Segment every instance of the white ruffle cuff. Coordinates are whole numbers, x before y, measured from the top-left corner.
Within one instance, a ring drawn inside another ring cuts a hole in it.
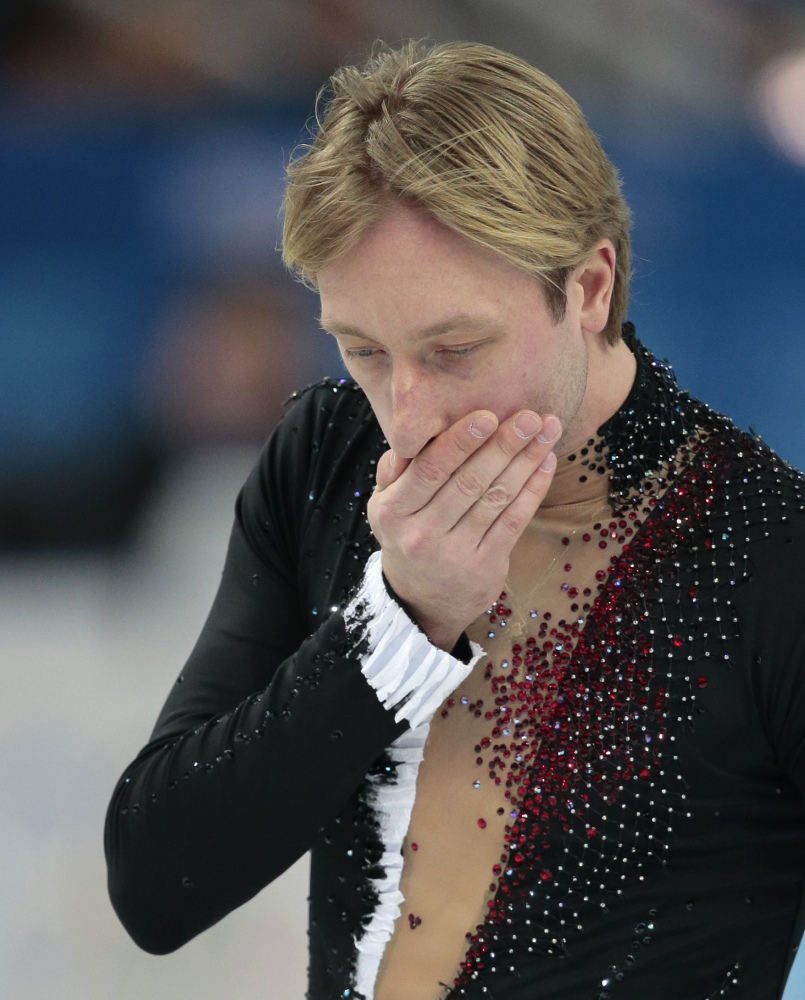
[[[477,643],[471,642],[472,658],[465,663],[431,643],[426,635],[387,590],[382,573],[382,553],[376,550],[367,560],[363,580],[358,591],[344,612],[347,629],[351,631],[357,643],[368,637],[368,652],[361,657],[362,671],[386,709],[398,707],[395,716],[396,721],[407,720],[413,729],[430,719],[438,707],[469,674],[478,660],[485,652]]]

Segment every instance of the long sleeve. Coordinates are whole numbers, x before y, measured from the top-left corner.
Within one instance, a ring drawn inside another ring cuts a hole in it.
[[[326,824],[339,814],[382,752],[410,727],[399,706],[425,684],[432,703],[435,687],[424,682],[434,670],[443,679],[437,690],[452,691],[469,667],[457,657],[466,652],[466,636],[453,655],[435,648],[389,594],[374,610],[365,602],[328,608],[328,617],[310,634],[302,550],[319,539],[321,560],[329,543],[326,528],[317,528],[312,498],[331,488],[343,458],[356,444],[353,437],[336,450],[326,443],[318,410],[304,397],[280,423],[241,493],[219,590],[199,640],[160,715],[150,741],[124,773],[108,807],[105,839],[110,897],[121,921],[139,946],[155,954],[172,951],[256,894],[310,849]],[[384,703],[367,676],[380,646],[386,675],[406,674],[406,648],[419,650],[420,681]],[[389,640],[400,645],[395,656],[388,656]],[[323,572],[318,559],[309,576]],[[323,454],[338,455],[329,465]]]
[[[755,545],[751,562],[751,581],[736,590],[735,602],[743,632],[746,661],[750,666],[751,685],[760,720],[779,766],[805,796],[805,618],[802,589],[798,584],[805,564],[805,525],[801,517],[789,517],[785,523],[774,525],[767,539]]]

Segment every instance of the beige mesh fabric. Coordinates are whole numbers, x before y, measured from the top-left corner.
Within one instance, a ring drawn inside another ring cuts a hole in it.
[[[573,458],[561,458],[549,494],[516,546],[511,559],[504,606],[512,611],[503,627],[483,613],[466,632],[487,651],[468,678],[435,714],[418,776],[416,798],[403,852],[405,861],[401,884],[405,903],[381,962],[375,993],[376,1000],[435,1000],[446,995],[458,974],[468,946],[467,935],[482,923],[498,877],[492,867],[505,863],[504,827],[511,822],[504,780],[497,786],[489,776],[488,753],[479,767],[475,749],[496,725],[484,715],[495,707],[491,683],[485,676],[490,660],[497,675],[506,671],[514,643],[525,644],[549,613],[548,632],[562,620],[578,622],[580,631],[598,592],[596,573],[609,570],[610,558],[623,548],[608,528],[614,520],[607,498],[609,477],[596,441]]]

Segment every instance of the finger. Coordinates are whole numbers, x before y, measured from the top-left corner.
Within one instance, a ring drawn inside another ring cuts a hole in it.
[[[400,475],[394,484],[394,508],[397,515],[406,516],[421,510],[448,481],[453,474],[497,429],[498,422],[495,414],[487,410],[476,411],[461,419],[426,445],[418,455],[406,462],[405,476]]]
[[[463,494],[468,488],[468,484],[478,482],[479,486],[475,493],[476,498],[467,508],[461,517],[456,520],[457,503],[449,498],[447,486],[443,492],[446,497],[438,496],[428,509],[428,514],[438,501],[443,502],[451,521],[455,521],[448,530],[461,536],[468,547],[477,548],[486,532],[505,508],[515,500],[529,478],[541,464],[551,447],[534,439],[504,468],[500,475],[483,490],[484,481],[474,475],[460,469],[456,474],[456,488]]]
[[[536,469],[555,445],[561,431],[561,425],[556,417],[548,413],[543,420],[531,411],[521,411],[504,421],[486,445],[467,460],[429,505],[428,514],[448,530],[467,519],[462,527],[475,529],[468,537],[468,544],[476,545],[497,517],[515,498],[528,478]]]
[[[511,550],[537,511],[552,483],[557,463],[555,454],[551,451],[546,456],[539,468],[529,477],[516,497],[498,516],[486,532],[479,546],[479,552],[482,556],[486,554],[499,553],[501,549]]]
[[[405,469],[410,463],[411,459],[403,458],[398,455],[391,449],[383,453],[378,461],[376,473],[376,490],[383,490],[396,481]]]

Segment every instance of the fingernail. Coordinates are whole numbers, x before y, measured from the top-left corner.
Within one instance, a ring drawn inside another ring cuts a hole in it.
[[[537,438],[543,443],[549,443],[555,440],[561,433],[561,425],[559,419],[552,415],[548,415],[544,420],[541,431]]]
[[[396,454],[392,449],[390,452],[390,459],[389,463],[392,470],[394,469],[396,458]]]
[[[474,419],[470,429],[474,436],[481,438],[489,435],[496,428],[496,420],[488,415],[483,415]]]
[[[514,425],[515,430],[518,435],[523,438],[530,438],[541,428],[541,421],[535,414],[528,412],[524,412],[519,414],[515,420]]]
[[[541,469],[546,472],[552,472],[555,468],[557,464],[557,458],[554,452],[549,452],[539,467]]]

